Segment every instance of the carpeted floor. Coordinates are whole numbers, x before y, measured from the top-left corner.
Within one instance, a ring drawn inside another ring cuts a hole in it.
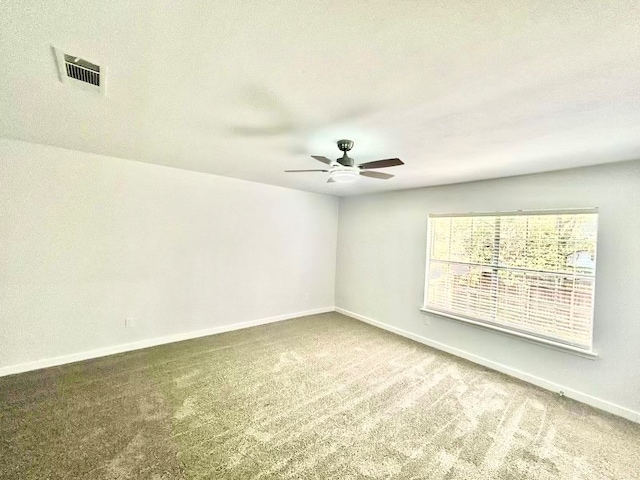
[[[0,378],[0,479],[330,479],[396,478],[401,479],[572,479],[640,479],[640,426],[337,314],[324,314],[33,372]]]

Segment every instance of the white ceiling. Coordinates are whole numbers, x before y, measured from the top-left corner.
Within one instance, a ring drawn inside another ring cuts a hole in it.
[[[245,1],[105,0],[3,0],[0,4],[0,136],[335,195],[347,195],[483,179],[640,158],[640,1],[594,0],[393,1],[315,0]],[[361,178],[354,185],[327,184],[324,173],[282,173],[286,169],[323,168],[308,155],[339,156],[335,143],[341,137],[356,141],[352,156],[359,162],[398,156],[407,165],[383,170],[397,175],[389,181]],[[64,85],[58,80],[51,44],[108,68],[107,95],[102,97]]]

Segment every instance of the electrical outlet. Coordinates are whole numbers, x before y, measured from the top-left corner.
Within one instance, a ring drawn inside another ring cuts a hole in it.
[[[125,320],[125,327],[127,328],[131,328],[135,326],[135,321],[133,317],[127,317]]]

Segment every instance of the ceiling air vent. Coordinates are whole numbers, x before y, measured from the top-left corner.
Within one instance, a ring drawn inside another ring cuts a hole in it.
[[[105,90],[105,68],[77,56],[65,53],[61,50],[53,47],[59,72],[60,80],[64,83],[103,94]]]

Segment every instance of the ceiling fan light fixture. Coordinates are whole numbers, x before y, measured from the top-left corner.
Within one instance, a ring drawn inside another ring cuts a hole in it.
[[[358,169],[351,167],[351,168],[347,167],[345,168],[341,168],[333,169],[330,173],[329,177],[332,181],[341,183],[345,183],[354,182],[358,178],[359,174]]]
[[[338,148],[344,152],[342,157],[332,160],[324,156],[312,155],[311,157],[327,165],[329,169],[315,169],[285,170],[285,172],[328,172],[329,176],[328,183],[352,183],[361,175],[369,178],[373,178],[381,180],[387,180],[394,177],[394,175],[382,172],[370,171],[373,169],[378,169],[402,165],[405,164],[398,158],[390,158],[362,163],[358,164],[354,164],[354,160],[347,155],[347,152],[352,149],[354,141],[344,139],[337,142]]]

